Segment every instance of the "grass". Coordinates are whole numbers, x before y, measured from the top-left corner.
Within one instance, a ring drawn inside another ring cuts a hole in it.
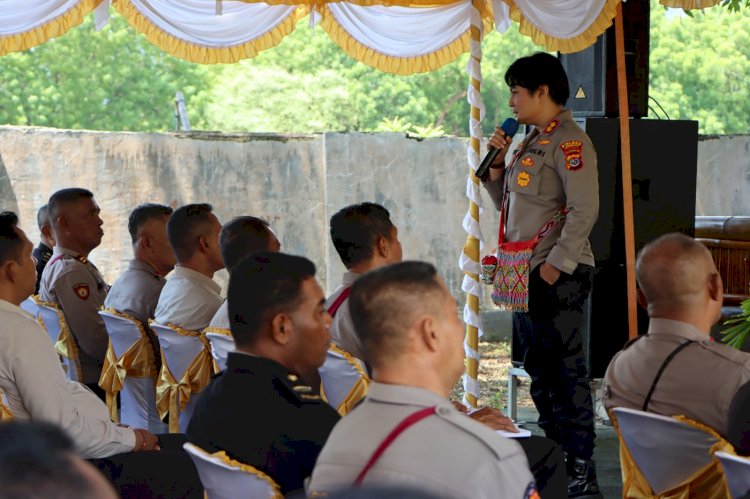
[[[479,406],[486,405],[504,410],[507,404],[507,392],[508,370],[511,366],[510,342],[506,341],[499,341],[495,342],[480,342],[479,349],[480,356],[479,371],[480,392],[479,397]],[[518,407],[533,407],[533,403],[529,395],[529,378],[519,378],[517,403]],[[454,387],[451,397],[456,400],[461,400],[463,393],[462,380],[459,380]]]

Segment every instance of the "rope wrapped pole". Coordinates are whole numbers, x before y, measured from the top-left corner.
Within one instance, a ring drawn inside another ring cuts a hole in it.
[[[464,274],[462,289],[466,294],[466,303],[464,309],[464,321],[466,325],[466,335],[464,343],[466,361],[466,367],[463,379],[464,396],[463,403],[471,408],[476,408],[479,395],[478,373],[479,369],[479,339],[483,334],[479,307],[481,288],[479,280],[480,266],[480,253],[483,240],[479,223],[479,218],[482,211],[482,203],[480,194],[479,181],[474,174],[480,162],[479,158],[481,142],[483,135],[481,123],[485,113],[485,108],[480,94],[482,79],[481,68],[483,27],[478,7],[478,0],[473,0],[471,19],[471,45],[470,56],[466,71],[470,80],[467,92],[467,99],[471,107],[469,122],[470,136],[470,144],[468,150],[469,173],[466,193],[469,200],[469,208],[463,220],[463,226],[468,235],[460,258],[459,265]]]

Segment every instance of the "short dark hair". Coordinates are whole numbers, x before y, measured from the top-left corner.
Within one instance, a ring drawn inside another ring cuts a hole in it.
[[[55,225],[55,222],[59,215],[60,207],[62,205],[76,202],[81,199],[92,199],[94,196],[92,192],[86,189],[80,188],[68,188],[59,190],[52,194],[47,204],[48,214],[49,219],[52,225]]]
[[[347,268],[367,261],[373,257],[375,247],[379,238],[384,237],[390,240],[394,226],[391,220],[389,211],[381,205],[370,202],[366,202],[345,207],[330,218],[330,234],[335,248],[344,264]]]
[[[229,272],[245,257],[254,252],[267,250],[271,236],[269,222],[253,216],[241,216],[233,219],[224,225],[220,235],[220,243],[222,258],[226,268]]]
[[[48,209],[48,205],[46,204],[38,208],[37,215],[37,223],[40,231],[43,227],[43,226],[49,224],[50,222]]]
[[[0,213],[0,265],[11,259],[19,263],[22,263],[23,240],[17,231],[18,217],[14,212],[8,211]]]
[[[145,203],[138,206],[130,213],[128,221],[128,229],[133,244],[137,243],[138,233],[145,223],[152,219],[160,218],[171,215],[174,210],[170,207],[165,205],[153,203]]]
[[[403,349],[404,341],[404,330],[410,317],[419,310],[420,306],[435,306],[435,299],[424,295],[442,292],[435,267],[429,263],[414,261],[408,261],[390,265],[368,272],[356,280],[352,286],[348,300],[350,312],[356,333],[360,340],[365,354],[370,364],[376,365],[379,358],[393,356]]]
[[[534,92],[542,85],[547,85],[549,89],[549,95],[553,102],[560,105],[565,105],[569,97],[569,85],[567,75],[559,59],[549,53],[538,52],[518,59],[510,65],[505,74],[505,82],[509,87],[518,86]]]
[[[176,209],[171,215],[167,224],[167,233],[169,242],[178,261],[189,259],[197,249],[199,237],[205,233],[211,223],[210,215],[213,209],[212,205],[205,203],[199,204],[189,204]]]
[[[11,421],[0,425],[0,441],[4,443],[0,448],[0,490],[3,498],[14,499],[27,498],[66,499],[75,497],[85,499],[94,497],[89,482],[76,468],[73,460],[75,451],[73,442],[60,428],[48,423]]]
[[[293,311],[302,300],[302,282],[315,276],[315,265],[309,260],[303,257],[274,252],[263,251],[255,253],[240,261],[231,272],[227,296],[230,325],[231,331],[237,345],[246,346],[253,345],[264,322],[279,313]]]

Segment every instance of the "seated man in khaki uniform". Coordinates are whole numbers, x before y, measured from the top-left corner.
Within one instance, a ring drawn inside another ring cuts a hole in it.
[[[128,262],[128,267],[111,287],[105,302],[105,306],[130,315],[138,319],[144,326],[148,327],[148,320],[154,317],[159,296],[166,282],[165,277],[175,266],[175,259],[167,237],[166,223],[173,210],[169,206],[148,203],[136,207],[129,216],[128,227],[133,247],[134,258]]]
[[[409,486],[434,493],[440,497],[464,498],[535,497],[536,487],[523,450],[516,442],[502,437],[486,426],[458,412],[447,398],[464,368],[463,348],[464,328],[456,313],[456,303],[432,265],[419,262],[404,262],[374,270],[358,278],[352,286],[349,305],[356,330],[373,371],[373,381],[366,399],[335,426],[317,461],[308,490],[312,493],[326,493],[360,484]],[[378,449],[386,449],[378,458]]]
[[[155,313],[155,321],[163,325],[172,324],[193,331],[199,331],[207,326],[223,301],[220,295],[220,285],[213,280],[214,273],[224,267],[220,252],[219,239],[221,224],[214,214],[210,204],[191,204],[178,208],[170,217],[167,224],[168,239],[177,261],[175,268],[160,294]]]
[[[99,216],[100,210],[91,192],[80,188],[70,188],[57,191],[49,198],[48,211],[55,238],[55,245],[52,257],[45,268],[41,279],[39,292],[41,300],[54,303],[60,307],[77,346],[81,370],[81,381],[104,399],[103,391],[97,386],[108,344],[108,335],[103,321],[98,313],[105,300],[109,287],[99,271],[88,259],[89,253],[99,246],[103,237],[102,220]]]
[[[637,260],[638,302],[648,310],[650,320],[648,334],[636,338],[612,359],[605,375],[605,404],[606,408],[623,407],[647,411],[669,416],[683,415],[709,426],[727,437],[731,403],[739,389],[750,380],[750,354],[714,342],[709,334],[711,327],[719,320],[723,299],[723,284],[709,251],[701,244],[683,234],[668,234],[657,239],[644,247]],[[655,378],[663,366],[663,372],[655,384]]]

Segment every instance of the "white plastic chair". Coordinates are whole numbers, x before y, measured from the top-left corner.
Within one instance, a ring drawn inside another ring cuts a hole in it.
[[[143,326],[137,319],[119,311],[109,310],[103,310],[98,313],[103,320],[109,336],[111,345],[116,359],[120,360],[134,349],[141,348],[148,349],[148,356],[150,365],[148,370],[140,373],[127,372],[120,394],[120,422],[136,428],[145,428],[154,433],[164,433],[168,430],[166,424],[161,421],[156,406],[156,394],[155,381],[158,373],[155,372],[155,354],[153,346]]]
[[[322,391],[328,404],[339,412],[343,416],[365,395],[370,382],[363,363],[332,343],[327,353],[325,362],[318,370],[321,379]]]
[[[745,496],[750,493],[750,459],[743,457],[733,455],[720,451],[715,454],[723,467],[728,487],[732,498],[737,499]]]
[[[204,372],[208,375],[201,380],[187,380],[186,385],[191,386],[188,401],[179,400],[178,409],[179,415],[170,413],[170,432],[176,432],[185,433],[193,412],[197,392],[203,389],[208,384],[212,371],[210,350],[206,341],[199,332],[186,330],[174,325],[164,325],[151,321],[150,324],[151,328],[157,336],[161,350],[162,362],[162,369],[157,386],[162,385],[169,376],[178,384],[182,384],[189,368],[197,363],[209,362],[208,369]],[[178,428],[175,427],[174,420],[177,415],[179,421]],[[183,410],[179,408],[182,403],[186,404]]]
[[[66,323],[64,315],[58,306],[52,303],[42,302],[37,302],[38,310],[38,318],[46,331],[61,358],[62,363],[68,379],[79,382],[83,379],[80,364],[78,357],[78,346],[69,329]],[[61,349],[64,346],[67,351],[67,356],[62,354]]]
[[[211,499],[236,499],[240,498],[255,499],[283,499],[279,487],[269,476],[253,467],[228,458],[224,452],[210,454],[204,450],[190,443],[185,443],[183,447],[195,464],[207,497]]]
[[[216,327],[208,327],[203,331],[210,345],[212,357],[216,362],[220,370],[224,370],[226,367],[228,353],[235,350],[235,344],[232,336],[230,330]]]
[[[620,433],[635,464],[656,495],[663,493],[683,484],[697,472],[712,462],[711,448],[718,442],[716,438],[701,430],[671,417],[625,408],[614,408],[612,411],[616,417]]]

